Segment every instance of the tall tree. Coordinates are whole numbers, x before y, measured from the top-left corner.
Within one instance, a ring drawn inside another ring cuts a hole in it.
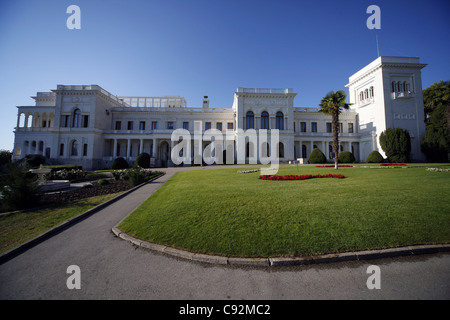
[[[450,106],[450,81],[446,81],[440,80],[439,82],[435,82],[429,87],[424,90],[423,91],[424,106],[424,110],[426,118],[426,122],[429,123],[430,118],[433,111],[438,107],[443,105]]]
[[[340,89],[339,91],[331,92],[324,97],[319,105],[320,107],[319,112],[326,114],[330,114],[332,117],[333,146],[334,152],[335,168],[337,171],[338,167],[339,141],[338,134],[339,136],[339,116],[343,109],[348,109],[350,105],[346,103],[346,93]]]

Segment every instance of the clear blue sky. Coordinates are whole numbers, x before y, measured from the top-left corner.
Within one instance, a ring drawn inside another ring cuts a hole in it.
[[[35,104],[30,97],[39,91],[49,91],[59,84],[97,84],[115,95],[132,96],[147,96],[178,95],[186,97],[189,107],[200,107],[203,95],[209,95],[211,107],[231,107],[236,87],[293,88],[297,94],[294,106],[317,106],[323,96],[331,90],[346,90],[349,76],[377,58],[376,35],[379,39],[380,54],[387,56],[415,56],[428,65],[422,72],[424,89],[438,80],[450,80],[450,18],[450,1],[446,0],[373,0],[311,1],[289,0],[160,0],[155,1],[123,0],[0,0],[0,87],[2,115],[0,119],[0,149],[13,150],[13,131],[17,121],[17,106]],[[67,7],[73,3],[81,8],[81,30],[70,30],[66,27]],[[381,7],[381,30],[370,30],[366,27],[367,7],[373,4]]]

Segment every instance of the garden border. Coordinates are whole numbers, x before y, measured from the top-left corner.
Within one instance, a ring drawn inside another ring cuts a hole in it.
[[[262,267],[290,266],[351,261],[368,260],[392,257],[406,256],[444,252],[450,252],[450,244],[424,245],[409,246],[376,250],[370,250],[351,252],[299,257],[278,257],[256,258],[234,257],[221,256],[196,253],[163,245],[153,243],[135,238],[123,232],[118,229],[119,222],[112,230],[113,234],[117,237],[129,242],[136,246],[167,255],[192,261],[223,265],[255,266]]]

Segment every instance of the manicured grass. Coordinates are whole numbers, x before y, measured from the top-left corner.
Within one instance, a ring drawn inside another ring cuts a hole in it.
[[[88,198],[59,205],[36,210],[4,214],[0,215],[0,253],[3,253],[21,244],[26,242],[60,224],[116,196],[120,194],[118,193]]]
[[[126,219],[118,226],[122,231],[138,238],[195,252],[231,256],[261,257],[276,256],[297,256],[383,248],[420,244],[450,243],[450,172],[431,172],[419,167],[370,169],[358,167],[335,169],[310,166],[288,166],[280,168],[278,175],[295,174],[344,174],[345,179],[315,179],[299,181],[267,181],[258,179],[259,173],[237,173],[238,168],[211,169],[180,172],[175,175]]]

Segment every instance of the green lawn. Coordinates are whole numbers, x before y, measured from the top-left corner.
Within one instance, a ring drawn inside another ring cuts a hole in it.
[[[138,238],[195,252],[231,256],[263,257],[274,256],[296,256],[382,248],[419,244],[450,243],[450,172],[430,172],[423,168],[391,168],[373,169],[356,166],[352,168],[317,168],[313,166],[286,166],[280,168],[278,174],[314,174],[337,173],[345,175],[346,179],[315,179],[300,181],[264,181],[258,179],[259,173],[236,173],[241,169],[229,168],[188,171],[177,173],[133,213],[118,226],[122,231]]]
[[[3,253],[21,244],[26,242],[60,224],[120,194],[119,193],[93,197],[77,201],[36,210],[4,214],[0,215],[0,253]]]

